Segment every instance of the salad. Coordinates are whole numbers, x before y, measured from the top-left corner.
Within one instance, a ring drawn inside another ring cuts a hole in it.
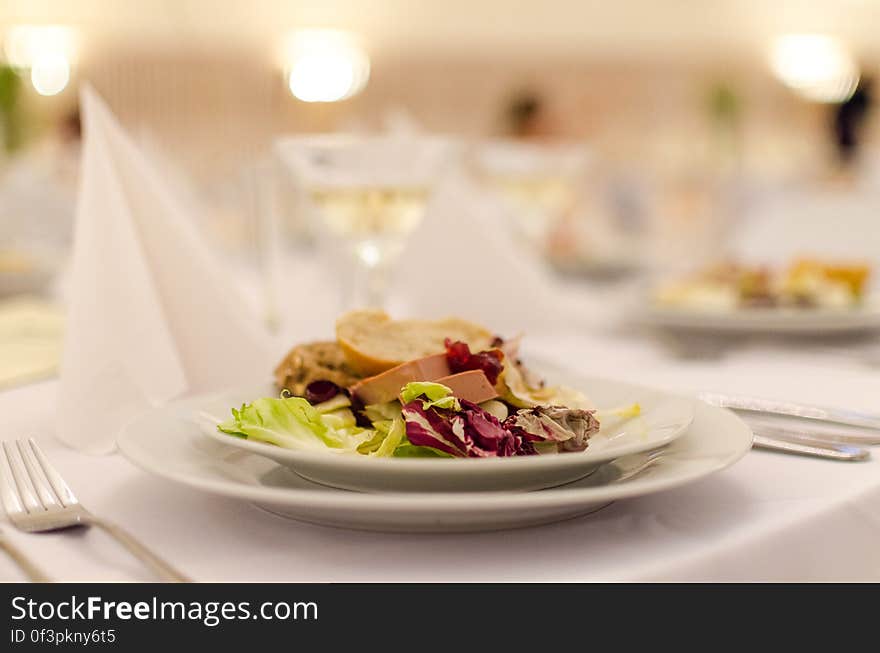
[[[294,348],[275,371],[279,396],[259,398],[232,410],[231,418],[217,426],[222,433],[287,448],[376,457],[484,458],[560,454],[583,451],[600,428],[600,420],[628,419],[641,413],[638,403],[599,413],[579,391],[563,386],[549,386],[525,367],[517,354],[519,339],[505,341],[465,322],[444,325],[454,333],[438,342],[438,334],[445,326],[427,322],[393,322],[382,313],[370,312],[387,318],[382,323],[383,334],[394,333],[385,340],[374,332],[355,331],[358,338],[346,336],[345,324],[351,325],[352,313],[337,323],[337,342],[307,343]],[[490,342],[485,349],[474,350],[456,334],[478,344]],[[353,318],[372,329],[361,313]],[[410,351],[419,355],[405,360]]]

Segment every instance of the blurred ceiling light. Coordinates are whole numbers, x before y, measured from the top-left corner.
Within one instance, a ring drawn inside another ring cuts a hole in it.
[[[70,67],[67,59],[63,55],[50,53],[38,57],[31,65],[31,80],[34,87],[39,94],[46,96],[56,95],[66,88],[70,78]]]
[[[770,61],[773,72],[783,83],[809,100],[827,103],[837,103],[845,101],[854,93],[860,78],[859,69],[853,57],[839,41],[830,36],[815,34],[795,34],[778,37],[773,45]]]
[[[35,89],[39,94],[47,96],[55,95],[64,90],[70,79],[70,69],[76,53],[76,33],[72,28],[60,25],[16,25],[7,30],[4,40],[4,53],[9,64],[15,68],[30,69],[30,78]]]
[[[63,56],[70,63],[75,57],[77,44],[75,31],[71,27],[59,25],[16,25],[7,30],[4,40],[4,53],[8,62],[14,67],[23,68],[30,68],[38,58],[51,54]]]
[[[333,102],[346,99],[361,91],[369,79],[370,63],[366,54],[350,34],[336,30],[310,29],[295,32],[288,38],[284,53],[286,77],[289,89],[296,98],[306,102]]]

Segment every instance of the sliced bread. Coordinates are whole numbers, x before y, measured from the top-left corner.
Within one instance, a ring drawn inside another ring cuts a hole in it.
[[[414,319],[394,320],[382,310],[356,310],[343,315],[336,321],[336,338],[350,367],[365,376],[375,375],[408,361],[444,352],[444,339],[461,340],[468,344],[473,352],[489,349],[494,335],[483,326],[458,318],[447,318],[436,320],[420,320]]]

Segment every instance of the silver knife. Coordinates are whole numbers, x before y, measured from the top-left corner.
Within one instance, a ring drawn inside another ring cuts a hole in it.
[[[853,426],[880,431],[880,415],[850,410],[808,405],[792,402],[772,400],[742,395],[735,395],[705,392],[698,394],[698,398],[709,404],[729,409],[788,416],[822,421]]]
[[[765,436],[784,439],[807,440],[833,444],[846,444],[864,446],[875,446],[880,445],[880,433],[849,431],[839,428],[817,428],[803,423],[795,425],[790,421],[783,423],[777,420],[757,419],[751,416],[742,415],[744,419],[752,428],[754,432],[759,432]]]
[[[862,461],[870,459],[870,450],[843,444],[838,445],[825,443],[821,444],[811,444],[767,437],[755,433],[753,440],[753,447],[783,452],[843,461]]]

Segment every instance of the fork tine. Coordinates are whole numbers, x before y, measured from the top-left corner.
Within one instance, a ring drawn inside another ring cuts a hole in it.
[[[61,508],[61,504],[53,491],[51,485],[42,470],[31,449],[26,442],[17,439],[16,444],[27,472],[42,504],[48,510]]]
[[[22,503],[13,479],[12,470],[4,447],[0,447],[0,475],[0,495],[4,508],[9,515],[15,515],[25,513],[26,511]]]
[[[56,494],[60,499],[62,505],[66,507],[70,505],[78,504],[77,498],[62,477],[48,460],[36,442],[33,438],[29,438],[28,441],[42,470],[49,481]]]
[[[36,512],[44,510],[43,506],[39,501],[29,477],[23,467],[20,457],[11,446],[9,442],[3,441],[3,447],[7,461],[11,470],[14,483],[14,487],[17,487],[18,497],[28,513]]]

